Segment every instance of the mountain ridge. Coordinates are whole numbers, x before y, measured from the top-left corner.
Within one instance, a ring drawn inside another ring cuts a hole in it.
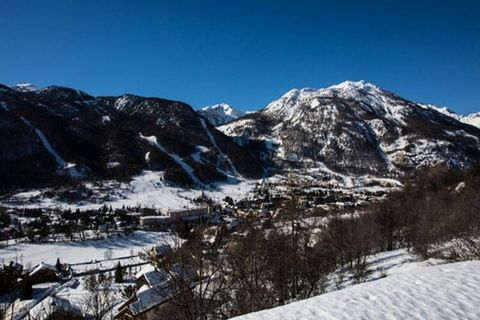
[[[291,90],[258,111],[219,127],[219,130],[232,137],[241,145],[247,146],[254,142],[258,144],[263,142],[263,149],[258,152],[274,159],[275,163],[285,168],[294,163],[303,167],[320,167],[325,165],[329,168],[354,174],[363,173],[382,173],[395,172],[400,174],[418,167],[443,164],[452,167],[467,167],[479,159],[479,144],[480,130],[434,109],[415,103],[365,81],[347,81],[322,89],[307,88]]]
[[[199,180],[204,186],[217,181],[261,176],[263,172],[261,164],[255,157],[211,126],[203,123],[203,119],[188,105],[182,102],[158,98],[147,98],[131,95],[112,97],[95,97],[79,90],[57,86],[51,86],[33,91],[18,91],[6,86],[0,86],[0,177],[4,183],[1,187],[8,190],[18,187],[28,187],[50,183],[67,183],[73,176],[67,172],[73,167],[77,172],[76,179],[125,179],[146,169],[165,171],[165,180],[186,187],[195,187]],[[156,137],[162,150],[141,137]]]
[[[257,112],[236,115],[234,108],[224,103],[203,109],[234,117],[216,128],[205,114],[180,101],[126,94],[118,96],[92,96],[80,90],[58,86],[54,86],[33,90],[19,90],[0,84],[0,162],[1,166],[0,175],[8,188],[29,187],[46,182],[67,183],[72,179],[128,179],[144,170],[164,172],[165,181],[185,187],[204,187],[219,181],[230,182],[301,169],[316,169],[326,175],[333,171],[342,176],[368,174],[389,177],[402,175],[418,167],[441,165],[458,168],[468,167],[480,158],[480,129],[461,122],[463,118],[438,110],[433,106],[412,102],[366,81],[347,81],[322,89],[303,88],[290,90]]]

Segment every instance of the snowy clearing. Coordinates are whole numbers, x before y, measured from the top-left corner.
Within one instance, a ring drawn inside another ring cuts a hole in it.
[[[88,262],[96,260],[104,260],[106,251],[110,250],[112,259],[125,256],[136,255],[140,251],[151,248],[152,246],[167,243],[173,246],[175,237],[169,233],[161,232],[152,232],[136,231],[132,235],[102,240],[93,241],[49,243],[33,244],[16,244],[8,247],[0,248],[0,260],[7,264],[10,260],[21,262],[26,266],[31,265],[32,267],[42,262],[54,264],[59,257],[63,263],[73,263]],[[114,261],[113,266],[118,262]]]
[[[10,197],[9,201],[1,202],[5,207],[38,208],[66,208],[74,209],[78,208],[83,210],[90,209],[97,209],[105,205],[120,209],[123,205],[133,207],[140,205],[146,207],[163,208],[175,210],[196,207],[192,200],[200,196],[203,192],[208,196],[217,201],[222,201],[227,195],[236,201],[248,197],[255,185],[261,183],[261,180],[251,180],[239,181],[236,183],[220,183],[212,184],[209,188],[201,189],[185,189],[167,185],[164,181],[162,171],[155,171],[145,170],[140,174],[133,177],[131,182],[127,183],[122,183],[114,181],[105,181],[100,184],[86,183],[86,187],[93,191],[94,195],[90,197],[87,201],[78,201],[72,204],[60,201],[44,194],[47,189],[41,190],[32,190],[18,193]],[[268,180],[275,181],[275,176]]]

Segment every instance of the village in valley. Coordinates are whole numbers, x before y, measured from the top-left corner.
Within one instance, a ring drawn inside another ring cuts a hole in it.
[[[355,211],[360,209],[373,199],[382,199],[388,190],[392,190],[399,184],[388,181],[371,183],[369,188],[331,188],[307,182],[291,175],[287,183],[280,181],[258,183],[245,198],[235,201],[227,195],[222,201],[214,201],[205,192],[199,192],[191,207],[176,210],[151,207],[114,207],[106,204],[96,209],[83,210],[79,209],[3,207],[0,225],[0,247],[2,270],[3,295],[7,296],[15,290],[20,290],[22,298],[12,300],[5,314],[15,314],[14,319],[47,319],[59,305],[75,314],[103,313],[117,319],[147,319],[148,312],[155,312],[173,297],[166,292],[171,288],[166,284],[172,277],[155,267],[155,262],[182,246],[187,241],[195,238],[211,244],[225,243],[224,239],[234,236],[241,224],[251,220],[256,226],[268,227],[289,200],[296,199],[302,210],[304,223],[315,225],[325,222],[326,212],[336,209]],[[84,307],[95,291],[95,287],[88,290],[88,281],[92,278],[108,286],[109,295],[101,309],[97,306]]]

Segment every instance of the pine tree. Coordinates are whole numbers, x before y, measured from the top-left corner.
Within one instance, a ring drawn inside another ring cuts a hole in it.
[[[23,277],[20,290],[20,296],[21,300],[25,300],[33,298],[32,297],[33,292],[31,279],[29,275],[28,274]]]
[[[57,258],[57,261],[55,266],[57,271],[57,272],[61,272],[62,268],[62,265],[59,258]]]
[[[119,261],[116,267],[114,276],[115,278],[115,282],[118,283],[123,283],[124,271],[121,266],[120,262]]]

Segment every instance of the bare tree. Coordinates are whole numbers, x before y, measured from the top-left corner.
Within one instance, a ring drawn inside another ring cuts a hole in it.
[[[93,274],[86,277],[85,280],[85,287],[88,293],[84,299],[85,313],[89,315],[96,320],[102,320],[107,313],[113,308],[114,298],[112,288],[112,280],[110,276],[101,273],[97,275],[97,276]]]
[[[216,245],[201,241],[197,236],[195,238],[186,242],[179,248],[159,258],[155,259],[154,263],[159,272],[167,275],[167,284],[157,289],[161,295],[167,295],[171,297],[161,312],[161,319],[205,319],[213,317],[218,317],[221,312],[219,307],[226,284],[226,279],[224,269],[224,257]]]

